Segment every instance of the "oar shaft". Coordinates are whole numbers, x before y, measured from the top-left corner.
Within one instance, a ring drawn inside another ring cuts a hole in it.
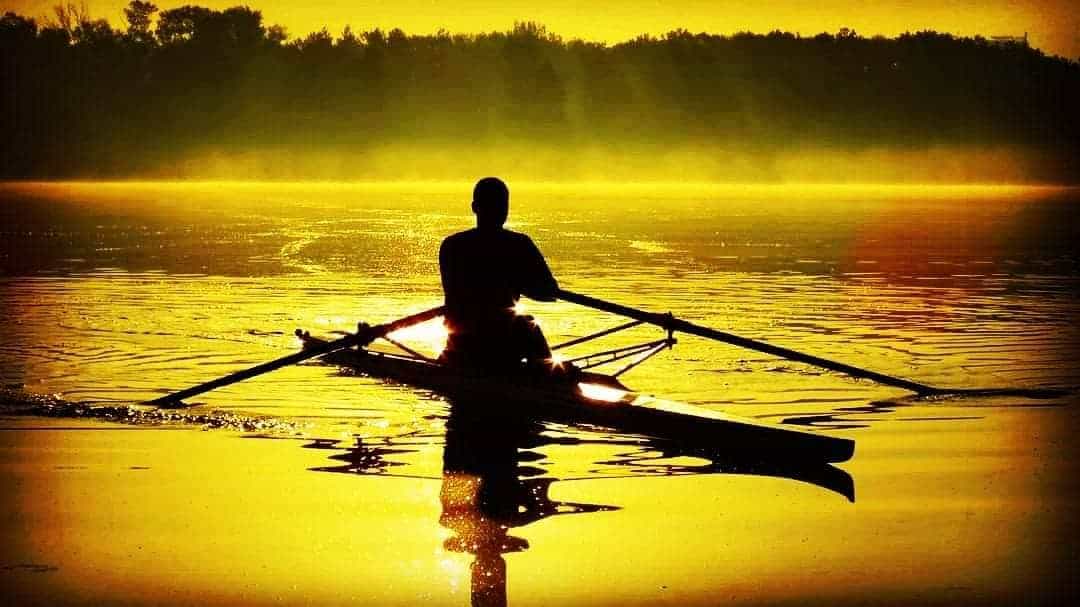
[[[671,330],[694,335],[773,355],[795,361],[846,374],[854,377],[868,379],[882,384],[910,390],[924,395],[939,392],[939,389],[919,383],[830,360],[752,339],[743,337],[687,322],[667,314],[659,314],[638,309],[564,290],[559,290],[558,297],[566,301],[639,320]]]
[[[187,398],[238,382],[290,365],[359,343],[363,340],[370,341],[398,330],[430,320],[443,314],[443,307],[441,306],[387,323],[371,327],[362,335],[350,335],[334,341],[324,343],[278,359],[264,363],[149,401],[148,404],[157,405],[179,402]]]
[[[157,405],[180,402],[187,398],[254,377],[347,346],[354,341],[351,336],[308,349],[246,369],[149,401],[148,404]]]

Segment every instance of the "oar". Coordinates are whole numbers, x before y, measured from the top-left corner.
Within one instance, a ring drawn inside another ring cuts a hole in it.
[[[819,357],[695,324],[676,318],[669,314],[658,314],[559,289],[558,297],[563,300],[599,310],[624,316],[659,326],[672,331],[677,331],[723,342],[842,373],[858,378],[868,379],[883,384],[913,391],[922,396],[960,392],[930,386]]]
[[[365,345],[378,338],[401,329],[428,321],[444,314],[441,306],[387,323],[365,328],[357,333],[342,338],[305,349],[299,352],[209,381],[147,402],[147,404],[159,406],[178,403],[187,398],[238,382],[293,364],[334,351],[356,345]]]
[[[1070,390],[1050,388],[992,388],[956,389],[935,387],[838,362],[691,323],[674,317],[670,314],[658,314],[602,300],[588,296],[560,289],[557,295],[559,299],[656,325],[672,331],[677,331],[723,342],[846,374],[853,377],[867,379],[883,384],[913,391],[919,396],[1017,396],[1031,398],[1055,398],[1069,394]]]

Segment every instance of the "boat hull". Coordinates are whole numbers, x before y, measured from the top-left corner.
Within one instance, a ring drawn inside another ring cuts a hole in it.
[[[779,426],[694,406],[658,399],[633,392],[609,376],[585,372],[573,381],[526,375],[506,377],[474,374],[426,360],[361,349],[338,350],[322,357],[324,362],[344,367],[365,375],[425,388],[449,398],[455,405],[489,416],[494,420],[526,416],[567,424],[597,426],[623,432],[688,443],[708,449],[764,459],[795,458],[809,462],[842,462],[851,458],[854,451],[853,440]]]

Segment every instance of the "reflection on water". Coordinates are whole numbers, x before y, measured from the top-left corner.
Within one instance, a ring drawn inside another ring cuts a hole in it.
[[[461,407],[452,407],[446,426],[440,493],[441,511],[439,523],[453,534],[443,541],[443,548],[452,553],[466,553],[474,557],[470,565],[471,599],[474,606],[507,605],[506,577],[507,569],[503,554],[525,550],[530,547],[528,541],[510,534],[510,530],[556,515],[616,510],[614,506],[552,501],[548,495],[549,486],[557,479],[545,475],[545,470],[524,463],[543,459],[544,455],[532,450],[545,444],[541,426],[535,423],[485,417],[469,417]],[[388,474],[391,467],[406,465],[387,458],[414,451],[406,449],[370,447],[358,438],[355,447],[330,458],[345,462],[342,466],[320,467],[318,471],[360,474]],[[308,447],[322,447],[318,441]]]
[[[440,524],[454,534],[443,542],[446,551],[473,554],[470,570],[472,604],[476,607],[507,604],[506,585],[506,564],[502,554],[529,549],[529,541],[509,534],[511,529],[524,526],[554,515],[597,512],[616,509],[612,506],[551,501],[547,491],[555,479],[543,477],[544,471],[521,463],[538,454],[527,449],[539,443],[539,427],[530,423],[514,424],[500,423],[496,425],[485,419],[470,419],[456,409],[447,421],[446,444],[444,449]]]
[[[543,424],[508,416],[469,414],[479,407],[451,404],[445,428],[441,475],[441,479],[439,524],[452,533],[442,543],[447,552],[470,554],[471,602],[475,607],[507,605],[507,563],[502,555],[536,548],[525,539],[512,534],[514,530],[553,516],[614,511],[618,506],[552,500],[549,494],[553,482],[579,480],[556,478],[543,465],[548,457],[540,450],[547,445],[572,443],[581,446],[581,441],[549,437]],[[597,461],[588,478],[604,478],[599,468],[624,469],[614,477],[625,478],[640,474],[653,475],[726,474],[782,478],[810,483],[841,494],[854,503],[854,481],[849,474],[832,465],[763,460],[736,460],[700,449],[689,450],[676,444],[644,439],[637,443],[627,443],[608,459]],[[416,456],[417,448],[399,447],[389,440],[378,446],[357,437],[355,445],[329,457],[340,465],[317,467],[314,471],[424,479],[424,475],[395,470],[416,465],[402,456]],[[336,441],[316,439],[307,444],[306,448],[337,450]],[[619,447],[609,442],[606,447]]]

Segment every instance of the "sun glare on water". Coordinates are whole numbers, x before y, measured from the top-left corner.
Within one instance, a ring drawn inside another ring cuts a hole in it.
[[[407,343],[420,349],[438,354],[445,349],[449,333],[441,316],[426,322],[392,332],[387,336],[395,340]]]

